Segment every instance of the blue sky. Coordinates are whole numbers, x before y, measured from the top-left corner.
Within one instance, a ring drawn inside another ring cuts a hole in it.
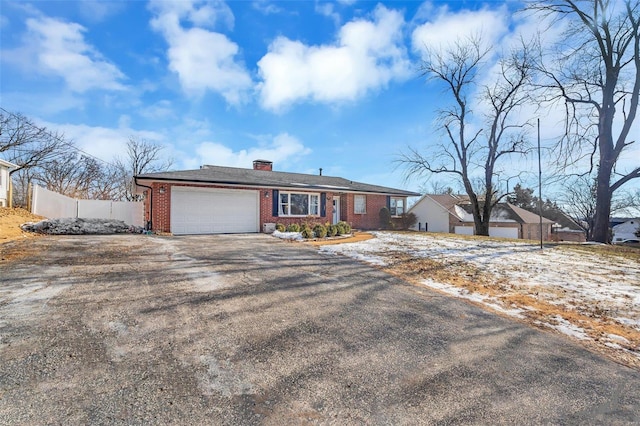
[[[537,26],[533,18],[513,13],[521,6],[516,2],[461,2],[263,1],[209,2],[183,0],[114,2],[68,1],[2,2],[0,11],[1,49],[0,103],[4,109],[24,114],[74,140],[82,150],[107,161],[122,153],[128,137],[143,138],[164,145],[166,155],[174,159],[174,169],[198,168],[202,164],[250,167],[253,159],[272,159],[275,170],[314,173],[322,166],[324,174],[417,191],[424,180],[403,181],[403,173],[392,162],[409,145],[425,151],[434,150],[440,136],[434,132],[435,113],[444,96],[440,87],[425,81],[418,70],[424,46],[440,46],[459,36],[481,32],[486,43],[507,47],[520,34],[531,35]],[[504,174],[531,169],[531,158],[505,164]],[[545,128],[545,141],[553,140],[553,125]],[[534,174],[521,176],[532,182]]]

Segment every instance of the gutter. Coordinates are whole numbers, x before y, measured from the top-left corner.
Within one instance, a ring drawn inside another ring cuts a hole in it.
[[[146,224],[146,230],[148,231],[152,230],[153,206],[152,201],[153,196],[152,195],[153,192],[152,187],[145,185],[139,184],[137,181],[137,176],[134,176],[134,182],[136,186],[144,187],[149,189],[149,219]]]
[[[391,192],[380,192],[368,190],[359,190],[347,188],[336,188],[313,185],[306,186],[283,183],[270,183],[266,184],[256,183],[245,183],[238,181],[225,181],[199,180],[180,178],[146,177],[140,177],[140,179],[155,181],[186,183],[190,183],[196,185],[212,185],[249,187],[259,189],[263,188],[276,189],[284,188],[305,191],[337,192],[346,193],[385,195],[400,197],[408,197],[419,196],[420,194],[409,191],[402,191],[405,193]]]

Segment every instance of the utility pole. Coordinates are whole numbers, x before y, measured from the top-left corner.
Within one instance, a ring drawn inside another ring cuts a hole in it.
[[[543,235],[542,212],[542,187],[541,180],[542,176],[541,161],[541,155],[540,132],[540,120],[538,117],[537,122],[537,134],[538,156],[539,178],[539,191],[538,200],[539,222],[540,244],[540,249],[543,250]]]

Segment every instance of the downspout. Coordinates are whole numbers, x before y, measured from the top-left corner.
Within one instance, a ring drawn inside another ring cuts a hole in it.
[[[134,176],[134,182],[136,186],[144,187],[149,189],[149,219],[146,224],[146,227],[145,227],[147,231],[151,231],[152,229],[153,208],[152,199],[152,195],[153,191],[152,187],[140,184],[137,182],[137,178],[138,177]]]

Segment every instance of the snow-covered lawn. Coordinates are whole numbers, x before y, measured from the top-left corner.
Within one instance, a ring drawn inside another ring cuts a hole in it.
[[[617,351],[620,356],[640,367],[640,263],[637,257],[626,257],[581,250],[567,246],[545,247],[544,251],[534,244],[514,241],[456,237],[451,235],[381,232],[375,232],[376,238],[362,242],[321,247],[321,252],[341,254],[393,270],[423,285],[486,305],[494,310],[523,319],[540,326],[550,327],[583,341]]]

